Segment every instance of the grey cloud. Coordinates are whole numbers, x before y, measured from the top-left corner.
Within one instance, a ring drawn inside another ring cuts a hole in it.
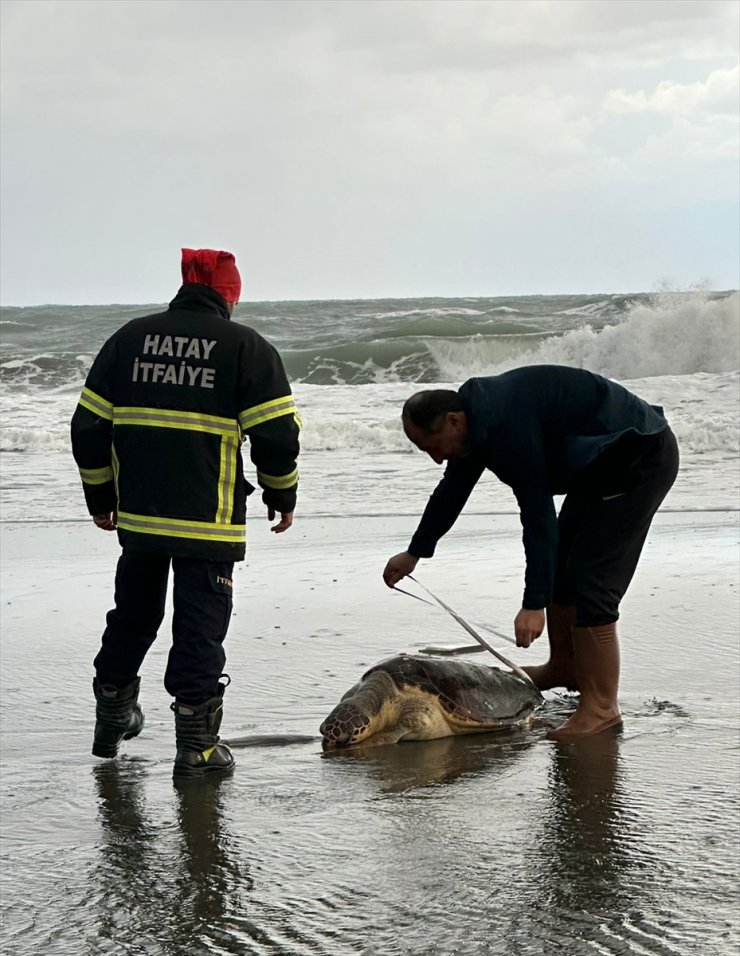
[[[15,301],[38,275],[27,250],[43,260],[44,297],[157,299],[180,245],[232,245],[247,258],[251,293],[266,297],[491,291],[486,275],[500,289],[520,290],[558,274],[571,290],[585,288],[595,245],[583,252],[577,236],[546,251],[553,220],[570,208],[604,209],[597,230],[603,242],[629,246],[634,275],[642,274],[638,243],[609,227],[610,197],[633,190],[628,201],[649,211],[670,192],[670,202],[700,202],[703,193],[735,203],[737,170],[723,139],[701,134],[701,161],[693,154],[689,168],[654,144],[690,141],[667,114],[616,115],[603,107],[609,90],[653,91],[665,80],[688,88],[737,63],[737,4],[733,2],[572,2],[443,0],[391,2],[288,0],[264,2],[13,0],[2,5],[3,299]],[[712,164],[711,182],[702,183],[700,162]],[[491,271],[491,258],[509,265]],[[702,259],[698,272],[713,274]],[[132,278],[119,274],[124,261]]]

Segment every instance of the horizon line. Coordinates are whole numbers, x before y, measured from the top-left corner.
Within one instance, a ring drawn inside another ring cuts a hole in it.
[[[735,294],[740,292],[739,288],[716,289],[697,286],[682,289],[660,288],[649,290],[635,290],[571,292],[549,293],[545,292],[478,295],[402,295],[328,297],[244,299],[236,305],[263,304],[325,302],[369,302],[389,300],[400,301],[445,300],[514,299],[537,298],[563,298],[579,296],[684,295],[689,293],[706,294]],[[111,301],[69,302],[55,301],[24,303],[0,303],[0,309],[22,308],[83,307],[117,307],[152,306],[169,305],[169,300],[153,301],[139,301]]]

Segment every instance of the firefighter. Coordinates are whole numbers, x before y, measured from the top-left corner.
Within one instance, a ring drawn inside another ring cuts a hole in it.
[[[172,695],[176,737],[175,778],[231,771],[234,757],[218,735],[226,686],[224,642],[232,609],[232,574],[234,562],[244,560],[246,543],[246,497],[255,489],[244,477],[240,446],[246,438],[269,520],[281,515],[271,531],[282,534],[292,526],[298,481],[299,417],[281,359],[275,348],[251,328],[230,321],[242,287],[234,256],[224,251],[182,249],[182,286],[165,311],[129,321],[105,343],[92,365],[71,423],[73,453],[81,476],[88,510],[98,528],[117,531],[122,551],[115,576],[115,606],[108,614],[92,681],[97,711],[92,754],[114,758],[122,741],[139,735],[145,721],[139,702],[139,670],[163,620],[170,566],[174,574],[172,640],[164,679],[165,689]]]

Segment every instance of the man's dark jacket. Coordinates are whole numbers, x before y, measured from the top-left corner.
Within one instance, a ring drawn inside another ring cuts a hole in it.
[[[615,382],[585,370],[544,365],[516,369],[501,375],[469,379],[458,389],[470,432],[467,456],[449,461],[443,477],[429,501],[408,550],[415,557],[432,557],[438,540],[452,527],[485,468],[513,489],[519,506],[526,560],[523,607],[538,610],[551,602],[557,552],[557,518],[553,497],[573,490],[591,465],[623,436],[657,434],[667,427],[661,408],[650,405]]]
[[[293,511],[296,502],[299,419],[283,365],[277,351],[253,329],[231,322],[224,297],[205,285],[185,284],[165,312],[138,318],[124,325],[104,345],[91,368],[71,425],[73,454],[79,468],[89,512],[94,515],[117,511],[119,542],[126,549],[213,560],[243,560],[245,552],[247,494],[253,489],[244,478],[240,445],[247,436],[265,504],[279,512]]]

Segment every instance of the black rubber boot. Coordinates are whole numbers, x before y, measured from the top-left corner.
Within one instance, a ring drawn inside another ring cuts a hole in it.
[[[138,736],[144,725],[144,715],[138,703],[140,681],[138,677],[123,689],[110,684],[102,684],[96,676],[93,680],[93,689],[96,700],[96,721],[92,751],[93,755],[105,758],[112,758],[117,755],[120,742]]]
[[[173,777],[196,777],[232,771],[234,764],[234,758],[228,746],[219,740],[218,731],[222,720],[224,685],[220,685],[216,696],[198,705],[194,705],[175,700],[171,705],[175,718],[175,726],[177,750],[173,770]]]

